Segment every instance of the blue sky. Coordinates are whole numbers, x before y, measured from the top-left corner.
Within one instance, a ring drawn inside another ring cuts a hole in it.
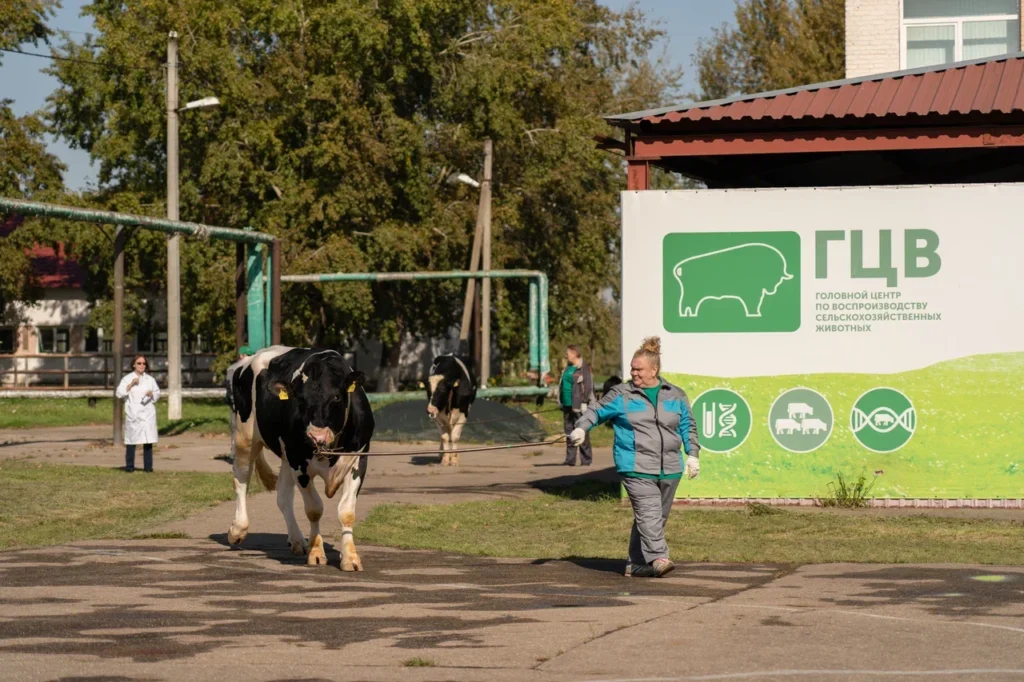
[[[699,38],[709,36],[712,28],[731,19],[734,3],[728,0],[639,0],[638,5],[667,32],[668,36],[661,47],[672,62],[685,68],[684,92],[696,90],[691,58]],[[49,64],[49,60],[4,52],[0,69],[0,97],[11,99],[15,113],[20,115],[44,108],[47,95],[57,86],[55,79],[40,72]],[[66,184],[73,189],[81,189],[95,181],[96,169],[91,166],[88,155],[80,150],[71,149],[60,140],[50,140],[50,149],[69,167],[65,177]],[[70,31],[74,39],[81,40],[92,27],[91,21],[78,15],[86,0],[63,0],[63,6],[50,23],[52,28]],[[618,11],[630,5],[630,0],[602,0],[604,4]],[[35,49],[26,45],[25,50],[49,53],[45,46]]]

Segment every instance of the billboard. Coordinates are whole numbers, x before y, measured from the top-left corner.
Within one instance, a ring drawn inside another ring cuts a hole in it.
[[[679,497],[768,497],[803,498],[824,496],[837,475],[874,478],[873,498],[1024,498],[1024,232],[1019,207],[1024,205],[1024,185],[1003,185],[753,190],[642,191],[623,193],[622,367],[626,368],[644,336],[661,335],[664,376],[690,395],[704,453],[700,478],[680,485]]]

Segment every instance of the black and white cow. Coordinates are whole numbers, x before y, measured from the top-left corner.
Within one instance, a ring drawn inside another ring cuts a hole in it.
[[[442,465],[458,465],[458,456],[457,447],[472,404],[476,396],[476,379],[473,374],[471,361],[467,358],[453,354],[447,354],[434,358],[425,387],[428,399],[427,412],[439,429],[441,440],[440,453]]]
[[[277,502],[287,524],[289,544],[293,555],[307,555],[308,565],[327,564],[319,524],[324,505],[312,482],[316,475],[324,479],[326,496],[331,499],[341,487],[338,515],[342,528],[342,570],[362,571],[362,565],[353,538],[356,499],[366,472],[367,457],[317,455],[318,449],[367,452],[374,429],[374,419],[363,385],[365,378],[361,372],[353,372],[338,351],[271,346],[233,364],[228,371],[232,418],[235,422],[235,441],[233,446],[236,513],[228,535],[230,544],[242,543],[250,525],[246,507],[246,490],[255,466],[266,488],[277,489]],[[308,545],[294,516],[293,503],[296,483],[303,498],[306,515],[311,525]],[[261,454],[265,446],[281,458],[280,474],[277,478]]]

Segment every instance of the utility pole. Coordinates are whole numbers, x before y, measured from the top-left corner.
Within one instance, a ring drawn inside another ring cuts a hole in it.
[[[491,269],[491,190],[493,146],[491,139],[485,139],[484,144],[484,175],[481,188],[482,228],[482,270],[488,273]],[[484,275],[482,284],[481,343],[480,387],[487,387],[490,376],[491,324],[491,277]]]
[[[113,403],[113,428],[112,441],[114,446],[123,446],[123,417],[124,405],[116,396],[116,389],[122,377],[124,337],[123,323],[124,275],[124,250],[128,235],[128,229],[124,226],[120,225],[115,228],[114,253],[114,310],[112,351],[113,357],[113,384],[115,393]]]
[[[168,416],[169,420],[179,420],[182,416],[181,374],[181,309],[180,286],[180,235],[174,234],[168,238],[167,293],[167,356]],[[178,34],[173,31],[168,34],[167,61],[167,88],[166,97],[167,119],[167,217],[171,220],[179,220],[179,189],[178,138]]]

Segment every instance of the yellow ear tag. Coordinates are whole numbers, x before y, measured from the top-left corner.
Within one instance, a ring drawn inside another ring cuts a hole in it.
[[[351,393],[355,391],[357,386],[354,382],[353,385],[352,383],[348,388],[346,392]]]
[[[424,382],[420,381],[422,382],[418,382],[418,387],[421,389],[425,388],[425,386]]]
[[[459,386],[459,382],[458,380],[454,382],[453,387],[453,388],[457,388]]]
[[[279,399],[280,400],[284,401],[289,399],[288,392],[283,389],[281,389],[278,395]]]

